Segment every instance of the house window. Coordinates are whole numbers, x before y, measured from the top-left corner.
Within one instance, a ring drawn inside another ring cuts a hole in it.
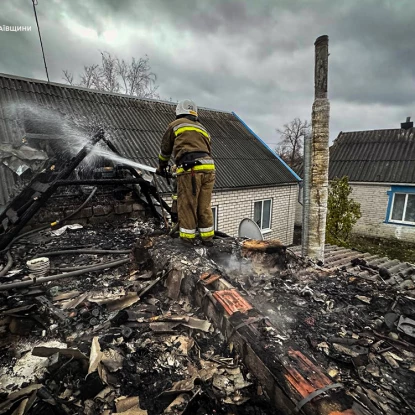
[[[398,223],[410,225],[415,225],[415,188],[409,187],[392,186],[391,190],[392,191],[388,192],[389,196],[389,203],[388,210],[387,221],[393,223]]]
[[[214,226],[214,230],[218,230],[218,208],[219,207],[216,206],[212,207],[213,220]]]
[[[271,199],[262,200],[254,202],[254,220],[262,231],[271,231],[271,221],[272,203]]]

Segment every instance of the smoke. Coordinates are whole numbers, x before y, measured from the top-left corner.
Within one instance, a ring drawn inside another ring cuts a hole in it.
[[[235,275],[246,276],[250,275],[254,272],[251,261],[244,258],[239,257],[235,254],[230,255],[230,257],[228,253],[223,253],[215,257],[215,261],[223,270],[226,274],[231,275]]]

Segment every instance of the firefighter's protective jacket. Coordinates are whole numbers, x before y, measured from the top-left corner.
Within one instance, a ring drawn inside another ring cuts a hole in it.
[[[173,156],[175,163],[178,167],[177,174],[185,173],[181,164],[185,158],[193,154],[201,160],[201,164],[194,167],[194,171],[205,171],[214,170],[214,164],[211,155],[211,149],[210,136],[206,129],[200,122],[191,120],[186,118],[178,118],[169,125],[167,130],[162,139],[159,157],[159,163],[162,167],[167,166],[171,156]]]

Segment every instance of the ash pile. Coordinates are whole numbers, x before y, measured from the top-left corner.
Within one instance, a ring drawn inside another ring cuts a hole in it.
[[[154,222],[131,221],[94,226],[71,226],[58,236],[47,230],[22,239],[11,248],[15,266],[0,280],[1,288],[10,282],[23,285],[0,291],[0,350],[0,414],[211,414],[270,414],[274,413],[254,375],[243,366],[236,350],[186,297],[171,295],[172,286],[165,284],[171,270],[156,271],[149,253],[148,234],[157,240],[158,227]],[[187,253],[188,248],[180,246],[179,241],[164,237],[167,244],[176,246],[177,260],[196,273],[200,267]],[[51,280],[38,284],[41,277],[27,267],[27,261],[41,257],[49,258],[47,275]],[[81,275],[53,280],[53,276],[80,271]]]
[[[391,267],[387,269],[365,260],[365,255],[349,250],[347,255],[337,255],[337,267],[329,260],[327,266],[322,266],[306,261],[298,256],[298,248],[295,252],[288,250],[277,262],[274,255],[259,254],[249,260],[234,255],[230,257],[218,254],[215,259],[226,269],[232,283],[240,288],[246,299],[271,320],[278,333],[278,338],[270,341],[270,349],[278,353],[292,341],[317,362],[332,379],[332,383],[341,385],[372,414],[415,414],[415,291],[415,266],[406,263],[401,264],[390,260]]]
[[[249,414],[333,413],[332,406],[340,413],[365,415],[409,414],[414,412],[415,360],[415,291],[412,282],[414,268],[407,264],[385,271],[367,261],[357,252],[334,265],[321,266],[300,258],[295,251],[277,244],[258,243],[230,238],[216,239],[214,247],[186,245],[163,234],[156,222],[131,220],[102,226],[69,227],[59,235],[46,231],[23,238],[11,248],[15,265],[0,281],[0,328],[1,332],[0,413],[11,414]],[[41,257],[49,259],[48,276],[39,276],[26,263]],[[10,280],[14,286],[4,291]]]

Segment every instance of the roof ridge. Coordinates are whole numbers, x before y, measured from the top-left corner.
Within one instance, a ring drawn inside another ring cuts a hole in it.
[[[385,129],[381,129],[365,130],[347,131],[341,131],[339,134],[339,136],[343,134],[347,134],[364,133],[375,132],[380,131],[378,132],[389,131],[400,131],[403,129],[401,128],[387,128]],[[411,129],[413,129],[412,127]],[[405,129],[404,131],[406,131]]]
[[[87,92],[127,98],[135,100],[143,101],[154,102],[176,106],[176,103],[160,99],[150,98],[141,98],[136,96],[120,93],[105,91],[94,89],[73,85],[66,84],[55,82],[49,82],[44,80],[33,78],[24,77],[16,75],[8,74],[0,72],[0,78],[7,78],[29,82],[35,82],[33,83],[43,84],[72,89],[79,90]],[[231,111],[228,111],[199,106],[198,105],[198,109],[223,113],[234,115]]]

